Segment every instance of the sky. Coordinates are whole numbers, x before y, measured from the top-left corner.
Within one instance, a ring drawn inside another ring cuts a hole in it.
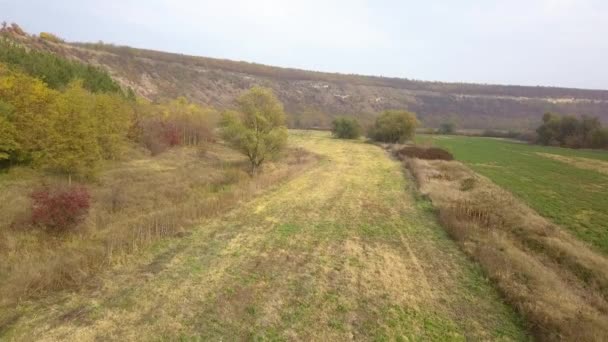
[[[250,0],[201,1],[191,0],[0,0],[0,20],[17,23],[30,33],[52,32],[69,41],[104,42],[179,53],[261,63],[271,65],[321,71],[397,77],[432,81],[554,86],[599,89],[608,89],[608,0],[445,0],[441,1],[355,0]]]

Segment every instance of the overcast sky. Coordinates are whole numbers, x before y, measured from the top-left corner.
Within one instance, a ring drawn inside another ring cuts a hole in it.
[[[608,89],[608,0],[455,0],[451,1],[327,0],[220,0],[216,1],[174,0],[0,0],[0,20],[15,21],[30,33],[50,31],[70,41],[100,41],[159,50],[323,71],[403,77],[426,80],[532,85],[543,85]]]

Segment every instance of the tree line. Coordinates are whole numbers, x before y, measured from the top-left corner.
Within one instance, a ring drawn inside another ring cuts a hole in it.
[[[603,127],[599,119],[595,117],[583,116],[579,118],[575,116],[569,115],[562,116],[547,112],[542,116],[542,124],[536,129],[537,137],[537,143],[544,145],[557,146],[573,148],[608,148],[608,128]]]
[[[171,146],[187,144],[196,145],[211,139],[210,117],[214,111],[197,105],[182,98],[159,104],[154,104],[141,99],[134,101],[126,97],[120,92],[93,92],[86,88],[82,79],[74,78],[58,91],[40,79],[29,75],[17,69],[0,63],[0,164],[5,167],[17,164],[27,164],[34,167],[66,175],[70,180],[72,176],[84,178],[94,177],[102,161],[121,158],[129,143],[141,143],[153,153],[159,153]]]
[[[403,143],[414,138],[415,130],[419,123],[415,114],[404,110],[386,110],[379,114],[374,123],[367,128],[367,137],[375,141],[389,143]],[[334,137],[344,139],[358,139],[363,133],[363,128],[356,119],[347,117],[339,117],[332,121],[332,133]]]
[[[103,161],[120,159],[130,144],[138,144],[146,148],[154,155],[178,145],[198,145],[214,140],[212,120],[220,116],[216,110],[192,103],[183,97],[160,103],[153,103],[123,91],[104,70],[90,67],[46,53],[26,49],[15,43],[0,39],[0,56],[0,167],[9,167],[17,164],[30,166],[67,176],[70,181],[74,175],[82,180],[94,178]],[[224,112],[221,116],[220,131],[226,142],[249,158],[252,173],[255,174],[262,163],[277,156],[286,145],[287,135],[283,105],[269,88],[254,87],[237,99],[237,110]]]
[[[73,79],[80,79],[84,88],[94,93],[105,92],[119,93],[133,97],[132,91],[128,90],[124,93],[119,84],[106,72],[100,68],[65,59],[51,53],[28,49],[21,45],[7,38],[0,38],[0,63],[8,65],[29,75],[44,81],[50,88],[58,90],[65,88]]]

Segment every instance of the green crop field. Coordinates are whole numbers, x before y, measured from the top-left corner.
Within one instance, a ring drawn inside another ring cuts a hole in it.
[[[457,159],[465,163],[477,172],[518,196],[541,214],[568,229],[581,239],[589,242],[608,254],[608,152],[585,150],[578,150],[532,145],[503,139],[456,136],[437,136],[421,135],[416,138],[418,143],[429,143],[450,150]]]

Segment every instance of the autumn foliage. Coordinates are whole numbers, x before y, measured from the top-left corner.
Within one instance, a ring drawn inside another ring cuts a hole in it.
[[[189,102],[185,97],[180,97],[165,103],[155,104],[142,102],[138,104],[130,135],[132,139],[140,143],[154,155],[161,153],[174,146],[197,146],[214,140],[211,124],[211,119],[218,114],[212,109]]]
[[[65,188],[54,188],[44,187],[31,193],[32,203],[32,221],[36,226],[40,226],[50,231],[59,233],[67,231],[76,226],[87,214],[90,204],[90,196],[88,190],[82,186],[73,186]]]

